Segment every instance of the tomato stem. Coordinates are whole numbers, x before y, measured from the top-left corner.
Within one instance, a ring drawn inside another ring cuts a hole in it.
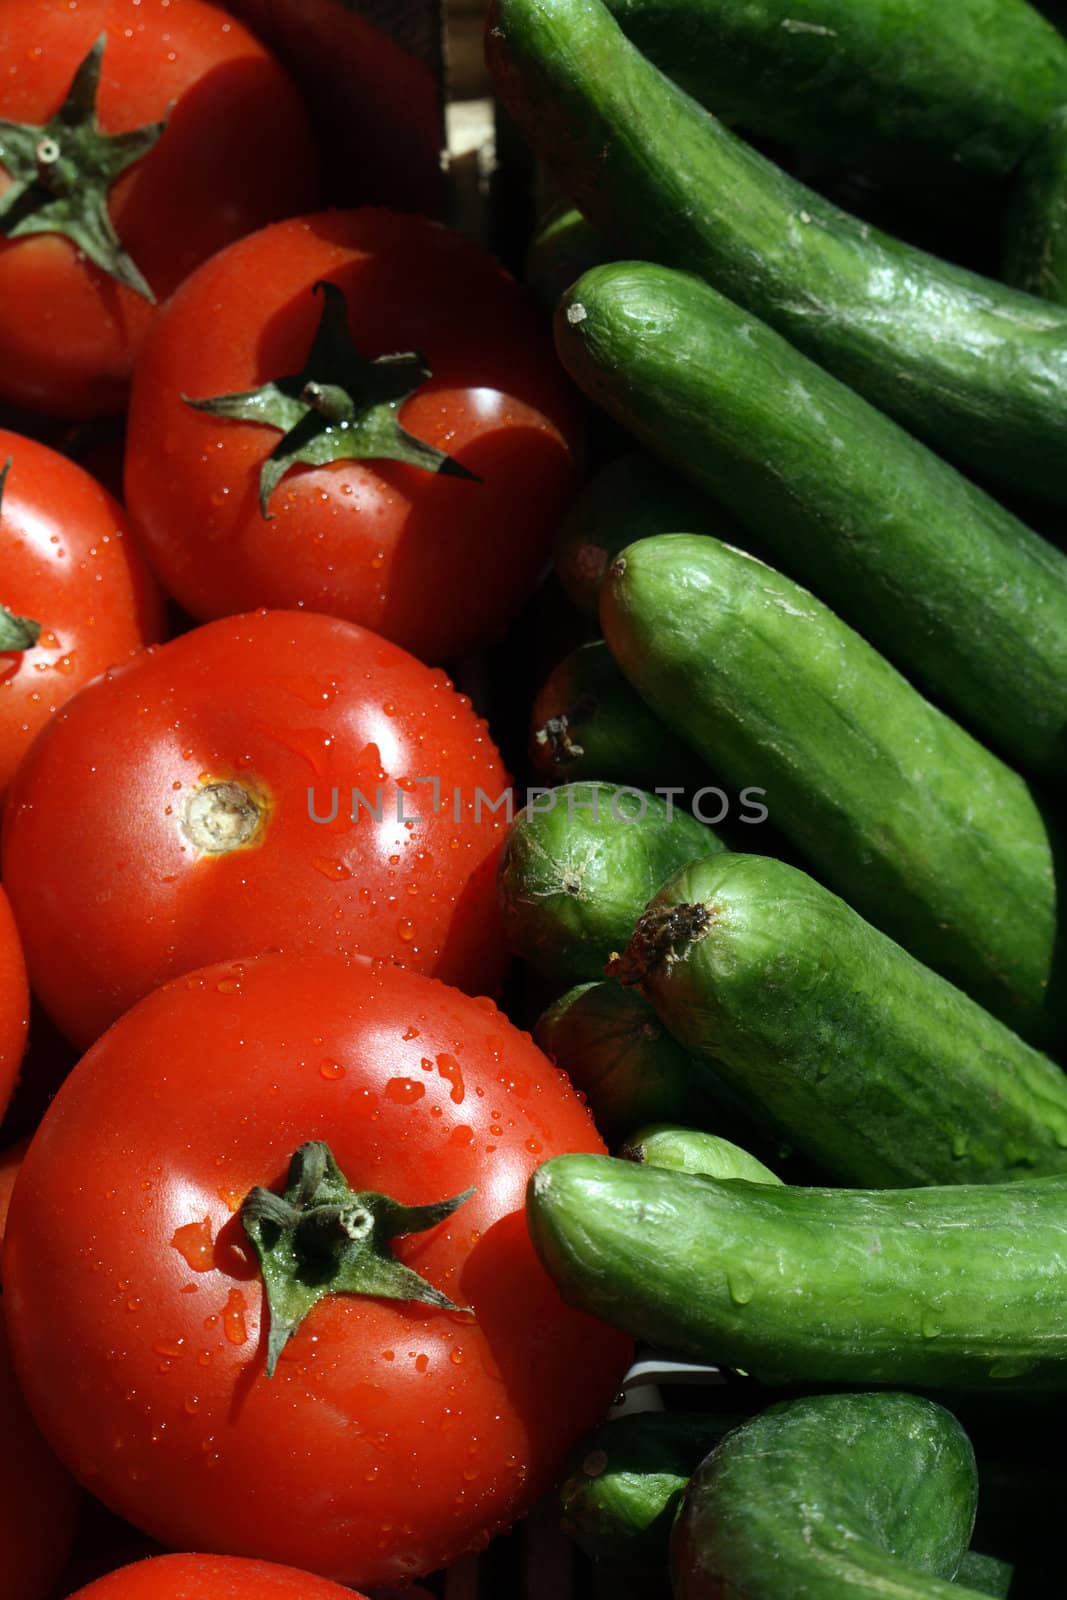
[[[273,1377],[280,1353],[314,1305],[330,1294],[341,1293],[417,1301],[445,1310],[473,1314],[470,1307],[461,1307],[395,1258],[388,1244],[393,1238],[430,1229],[447,1219],[473,1194],[474,1190],[424,1206],[407,1206],[375,1191],[354,1191],[340,1171],[328,1145],[318,1140],[302,1144],[292,1156],[284,1196],[259,1186],[251,1189],[240,1210],[241,1220],[260,1263],[269,1317],[266,1374]]]

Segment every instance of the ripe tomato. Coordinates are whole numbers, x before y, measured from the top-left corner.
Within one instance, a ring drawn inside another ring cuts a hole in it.
[[[72,1541],[79,1494],[76,1485],[45,1444],[26,1407],[13,1371],[3,1319],[0,1315],[0,1436],[4,1443],[0,1455],[0,1572],[3,1578],[3,1592],[14,1600],[46,1600],[65,1562]]]
[[[0,430],[0,468],[11,459],[0,502],[0,604],[16,615],[33,619],[43,631],[29,650],[0,652],[0,798],[25,750],[48,717],[92,677],[160,637],[163,625],[161,597],[141,554],[129,536],[123,510],[89,474],[59,453],[24,436]]]
[[[102,32],[106,34],[97,108],[103,133],[115,134],[155,123],[173,106],[165,133],[149,153],[119,176],[110,189],[106,209],[130,257],[161,301],[200,262],[242,234],[316,203],[315,156],[306,114],[282,68],[244,26],[205,0],[80,0],[77,5],[41,4],[39,0],[4,0],[0,10],[0,58],[7,64],[0,83],[0,118],[42,127],[63,103],[79,65]],[[155,311],[151,301],[87,261],[68,237],[48,233],[0,240],[0,395],[16,404],[62,416],[87,416],[121,409],[135,352]],[[0,170],[0,202],[12,172]],[[10,138],[0,134],[0,159],[11,147]],[[86,192],[84,175],[74,188]]]
[[[452,658],[504,630],[547,559],[559,516],[575,485],[575,400],[524,292],[493,260],[460,236],[420,218],[376,209],[306,217],[266,228],[205,263],[162,312],[142,355],[131,400],[125,489],[130,517],[166,587],[193,617],[211,618],[260,606],[305,607],[370,626],[429,662]],[[433,373],[399,408],[403,427],[481,478],[479,483],[392,459],[340,460],[289,469],[269,497],[265,521],[259,503],[260,468],[283,436],[278,427],[206,414],[185,402],[241,392],[302,371],[324,310],[323,280],[346,297],[348,330],[363,357],[418,351]]]
[[[9,902],[4,890],[0,887],[0,1120],[3,1116],[11,1096],[25,1050],[29,1011],[29,993],[26,970],[21,944]]]
[[[16,1178],[29,1141],[24,1139],[0,1152],[0,1248],[2,1246],[10,1200]]]
[[[263,955],[179,978],[142,1001],[102,1037],[63,1084],[30,1145],[11,1204],[3,1262],[6,1310],[17,1365],[45,1435],[76,1475],[107,1504],[171,1548],[199,1548],[284,1562],[364,1586],[421,1575],[482,1544],[548,1488],[566,1450],[610,1405],[631,1350],[623,1336],[564,1304],[533,1251],[522,1211],[526,1182],[541,1161],[561,1152],[604,1148],[570,1082],[491,1004],[381,962],[326,956]],[[465,1311],[345,1292],[320,1299],[283,1349],[272,1378],[265,1375],[265,1336],[275,1325],[237,1208],[257,1184],[280,1190],[291,1154],[307,1140],[326,1140],[350,1185],[418,1207],[475,1190],[444,1222],[394,1239],[395,1256]]]
[[[314,614],[277,612],[227,619],[192,631],[96,680],[55,715],[11,783],[4,827],[2,876],[19,926],[34,992],[67,1036],[83,1048],[130,1005],[165,979],[211,961],[268,948],[341,950],[384,956],[476,991],[497,986],[506,958],[496,905],[494,873],[506,821],[482,806],[479,788],[495,802],[509,781],[487,731],[444,676],[368,631]]]
[[[289,1567],[239,1558],[174,1553],[143,1561],[115,1572],[77,1591],[71,1600],[364,1600],[351,1590]]]

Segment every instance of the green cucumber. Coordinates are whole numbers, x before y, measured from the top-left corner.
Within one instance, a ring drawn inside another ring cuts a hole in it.
[[[600,782],[562,786],[534,796],[510,827],[500,862],[498,886],[505,931],[513,951],[551,979],[572,983],[599,978],[612,953],[622,949],[645,902],[680,865],[698,856],[711,855],[725,848],[718,835],[663,798],[630,788]]]
[[[538,154],[553,167],[564,191],[619,252],[692,271],[777,329],[829,370],[946,454],[1001,482],[1067,504],[1067,311],[927,255],[846,214],[760,156],[670,81],[627,40],[601,0],[494,0],[487,31],[487,55],[499,96]],[[775,383],[769,395],[780,400],[785,385]]]
[[[658,533],[686,531],[733,537],[731,519],[685,479],[647,456],[635,453],[612,461],[589,480],[568,511],[558,535],[555,557],[557,576],[574,605],[594,618],[597,614],[599,590],[604,573],[617,554],[632,542]]]
[[[794,148],[804,149],[908,185],[958,187],[963,174],[997,180],[1010,173],[1038,137],[1044,119],[1067,98],[1067,42],[1023,0],[952,0],[951,6],[921,0],[678,0],[606,0],[610,10],[631,41],[667,75],[725,121]]]
[[[609,1570],[621,1569],[647,1579],[667,1576],[670,1529],[693,1472],[725,1435],[744,1420],[740,1414],[645,1413],[609,1421],[582,1440],[560,1489],[563,1528],[590,1558]]]
[[[589,268],[607,259],[609,254],[604,241],[579,212],[571,207],[553,211],[539,226],[528,249],[523,275],[525,283],[545,310],[551,313],[565,289]]]
[[[957,1584],[968,1586],[980,1595],[993,1597],[993,1600],[1007,1600],[1014,1576],[1014,1567],[1008,1562],[970,1549],[964,1556],[955,1580]]]
[[[700,1361],[733,1367],[763,1382],[905,1385],[939,1390],[1067,1390],[1067,1342],[1062,1265],[1067,1247],[1067,1176],[1010,1184],[888,1190],[820,1189],[704,1177],[591,1154],[554,1157],[536,1170],[527,1186],[526,1219],[536,1251],[567,1302],[638,1338]]]
[[[681,469],[708,483],[744,524],[756,532],[771,558],[808,585],[906,673],[1025,769],[1067,772],[1067,558],[983,492],[775,334],[697,280],[655,265],[621,262],[589,273],[569,293],[557,321],[557,342],[564,365],[591,397]]]
[[[719,1136],[696,1129],[665,1124],[655,1124],[640,1128],[628,1138],[618,1152],[621,1158],[662,1168],[721,1179],[739,1178],[754,1182],[781,1184],[783,1180],[745,1149]]]
[[[976,1510],[978,1486],[973,1450],[959,1422],[944,1408],[914,1395],[889,1393],[808,1397],[776,1406],[732,1433],[698,1469],[685,1496],[672,1541],[672,1587],[676,1600],[948,1600],[977,1599],[977,1592],[952,1583],[965,1553]]]
[[[609,780],[650,790],[658,786],[696,788],[707,769],[689,748],[652,712],[622,674],[603,639],[579,646],[554,669],[535,699],[531,720],[530,757],[533,768],[546,782],[557,783],[578,780]]]
[[[1052,1036],[1058,955],[1056,866],[1048,827],[1024,781],[926,700],[869,645],[808,592],[753,557],[708,538],[668,535],[635,544],[615,561],[601,593],[601,622],[613,655],[641,696],[733,786],[760,781],[772,820],[806,856],[822,877],[883,931],[1029,1037]]]
[[[1008,281],[1029,292],[1067,306],[1067,102],[1052,119],[1016,177],[1014,196],[1006,221],[1007,244],[1004,274]]]
[[[691,1055],[706,1059],[736,1094],[775,1123],[784,1138],[841,1181],[867,1186],[983,1184],[1067,1171],[1067,1075],[952,985],[921,964],[819,883],[779,860],[733,853],[689,864],[665,884],[637,925],[629,947],[612,969],[627,982],[639,981],[673,1035]]]

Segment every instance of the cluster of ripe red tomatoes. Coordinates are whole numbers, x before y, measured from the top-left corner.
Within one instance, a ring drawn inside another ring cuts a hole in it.
[[[206,0],[8,0],[0,10],[0,400],[7,408],[0,455],[0,794],[4,795],[0,950],[0,1218],[5,1220],[0,1338],[0,1573],[11,1600],[207,1600],[339,1594],[336,1585],[404,1585],[484,1543],[547,1487],[568,1445],[604,1411],[625,1365],[627,1341],[565,1306],[532,1251],[521,1211],[526,1180],[548,1155],[602,1146],[579,1096],[495,1004],[506,961],[493,892],[508,775],[487,728],[442,668],[503,632],[534,584],[576,475],[576,409],[537,317],[514,282],[473,244],[424,217],[384,209],[324,210],[308,110],[276,59],[232,13]],[[83,425],[120,414],[121,434]],[[64,1079],[42,1117],[50,1075]]]

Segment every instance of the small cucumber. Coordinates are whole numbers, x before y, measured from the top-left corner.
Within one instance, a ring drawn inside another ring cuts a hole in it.
[[[609,564],[624,547],[639,539],[667,532],[708,532],[731,538],[732,519],[683,477],[643,454],[630,454],[608,464],[589,480],[566,514],[557,539],[555,558],[557,576],[575,607],[596,618],[600,584]]]
[[[597,640],[578,647],[555,668],[535,699],[531,720],[530,759],[540,777],[553,784],[578,780],[608,780],[649,790],[659,786],[697,787],[708,771],[692,751],[648,707],[617,666],[605,641]]]
[[[743,1148],[719,1136],[695,1129],[664,1124],[655,1124],[642,1128],[628,1137],[618,1152],[621,1158],[661,1168],[721,1179],[739,1178],[754,1182],[781,1184],[782,1179]]]
[[[1052,840],[1033,796],[1021,779],[912,688],[875,650],[809,593],[749,555],[711,539],[674,535],[641,541],[616,559],[601,595],[602,623],[612,654],[642,697],[731,784],[748,784],[758,774],[773,821],[857,911],[1022,1032],[1041,1040],[1052,1036],[1058,950],[1056,877]]]
[[[785,569],[805,583],[925,689],[1020,765],[1041,772],[1067,772],[1067,558],[967,480],[767,328],[694,279],[645,263],[622,263],[588,273],[571,291],[557,320],[557,342],[564,364],[589,395],[683,471],[707,482]]]
[[[805,874],[777,859],[732,854],[690,863],[665,884],[637,925],[629,947],[612,969],[626,982],[639,982],[675,1038],[693,1055],[708,1060],[738,1096],[773,1120],[784,1138],[841,1181],[873,1186],[989,1183],[1067,1171],[1067,1077],[1055,1064],[861,918],[851,907]]]
[[[953,1582],[966,1549],[976,1510],[978,1486],[973,1450],[957,1420],[942,1407],[911,1394],[818,1395],[775,1406],[732,1433],[697,1470],[683,1501],[672,1540],[672,1576],[674,1600],[949,1600],[977,1600],[977,1593]]]
[[[759,155],[664,76],[625,36],[600,0],[493,0],[487,31],[487,56],[499,96],[537,153],[553,167],[564,191],[619,252],[693,272],[773,327],[819,363],[942,452],[981,474],[1062,505],[1067,503],[1067,308],[1054,306],[925,254],[845,213]],[[794,415],[802,397],[773,379],[767,395]],[[664,344],[672,337],[644,307],[640,312]],[[946,8],[946,37],[954,24],[957,7]]]
[[[680,865],[696,857],[714,854],[726,848],[714,831],[654,794],[606,783],[572,784],[540,793],[514,818],[501,857],[498,886],[505,931],[513,950],[550,978],[571,983],[600,978],[611,954],[622,949],[645,902]]]
[[[526,1218],[537,1252],[567,1302],[638,1338],[701,1361],[737,1368],[762,1382],[901,1385],[945,1390],[1067,1390],[1067,1320],[1063,1315],[1062,1262],[1067,1245],[1067,1176],[1012,1184],[893,1190],[816,1189],[704,1177],[600,1156],[574,1154],[550,1159],[534,1172],[527,1189]]]
[[[528,249],[523,275],[525,283],[545,310],[551,314],[565,289],[589,268],[609,258],[610,254],[603,239],[576,209],[564,208],[553,211],[539,226]]]
[[[793,148],[812,151],[904,184],[957,189],[963,175],[996,180],[1009,174],[1038,136],[1044,117],[1067,99],[1067,43],[1022,0],[952,0],[951,6],[921,0],[700,0],[607,0],[610,9],[631,41],[665,73],[725,121]]]
[[[645,1413],[608,1421],[582,1441],[560,1490],[563,1527],[589,1557],[607,1569],[624,1569],[645,1577],[667,1576],[670,1529],[693,1472],[725,1435],[744,1420],[740,1414]]]
[[[1067,306],[1067,102],[1052,119],[1016,177],[1014,197],[1006,220],[1007,243],[1005,273],[1008,282],[1044,298]]]

